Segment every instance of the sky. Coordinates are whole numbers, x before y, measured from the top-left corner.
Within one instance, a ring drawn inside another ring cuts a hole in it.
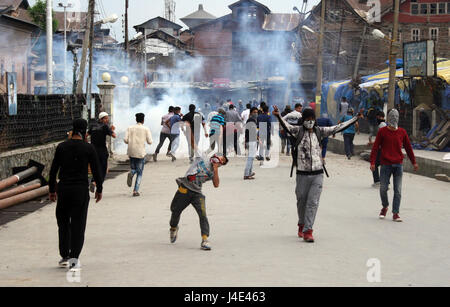
[[[155,17],[160,16],[164,17],[164,0],[129,0],[129,32],[130,38],[136,33],[133,27]],[[204,10],[212,14],[217,17],[221,17],[232,12],[227,6],[238,1],[236,0],[175,0],[176,5],[176,9],[175,13],[177,20],[176,22],[186,28],[186,26],[178,19],[184,17],[192,13],[198,9],[199,4],[203,4]],[[123,36],[122,16],[125,9],[125,0],[96,0],[97,6],[97,11],[99,12],[98,19],[103,18],[112,14],[117,14],[120,19],[114,24],[108,26],[112,28],[112,36],[120,42],[124,41]],[[304,0],[260,0],[259,2],[267,6],[273,13],[294,13],[293,8],[296,5],[300,10]],[[72,3],[74,8],[67,11],[87,11],[88,0],[53,0],[54,10],[59,11],[58,3]],[[308,0],[308,10],[321,1],[319,0]],[[34,4],[37,0],[29,0],[30,5]]]

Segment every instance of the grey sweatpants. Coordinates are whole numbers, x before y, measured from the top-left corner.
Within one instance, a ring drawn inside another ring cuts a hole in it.
[[[304,225],[303,232],[305,232],[308,230],[313,229],[315,219],[319,204],[320,197],[322,190],[323,178],[323,174],[315,175],[301,175],[297,174],[296,190],[297,202],[297,207],[299,219],[298,224],[300,225]]]
[[[180,220],[181,214],[191,203],[199,216],[201,232],[202,237],[204,235],[209,236],[209,224],[208,219],[206,214],[205,197],[203,194],[194,192],[184,188],[183,186],[180,186],[173,199],[171,205],[171,211],[172,213],[170,222],[170,226],[174,228],[178,226]]]

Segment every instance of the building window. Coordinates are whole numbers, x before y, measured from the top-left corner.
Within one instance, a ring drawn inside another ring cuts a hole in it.
[[[430,28],[429,31],[429,36],[431,40],[433,40],[437,41],[439,36],[439,28]]]
[[[419,5],[417,4],[411,4],[411,14],[414,15],[418,15],[419,13]]]
[[[420,39],[420,29],[412,29],[411,32],[411,40],[414,41],[419,41]]]
[[[437,14],[437,4],[435,3],[430,3],[429,6],[429,14],[433,15]]]
[[[25,85],[26,85],[26,76],[25,69],[25,65],[23,65],[22,70],[22,84]]]
[[[427,15],[428,13],[428,4],[420,4],[420,14],[423,15]]]
[[[438,12],[438,14],[445,14],[446,12],[446,3],[439,3]]]
[[[447,14],[450,14],[450,2],[447,2]]]

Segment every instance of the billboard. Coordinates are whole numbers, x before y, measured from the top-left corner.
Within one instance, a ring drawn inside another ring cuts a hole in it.
[[[8,106],[9,114],[10,116],[17,115],[17,74],[15,73],[7,72],[7,86]]]
[[[403,56],[404,60],[404,77],[431,77],[435,75],[435,63],[434,41],[430,40],[425,41],[403,43],[403,48],[404,52]]]

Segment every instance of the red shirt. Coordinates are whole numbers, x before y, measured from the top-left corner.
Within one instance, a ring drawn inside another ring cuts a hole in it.
[[[404,156],[403,157],[402,147],[404,147],[407,153],[407,154],[413,165],[416,164],[414,153],[408,136],[406,132],[403,128],[399,128],[394,131],[390,130],[388,127],[386,127],[379,129],[376,139],[371,152],[370,161],[373,166],[376,160],[377,155],[379,150],[381,150],[381,160],[380,158],[381,165],[385,165],[402,164]]]

